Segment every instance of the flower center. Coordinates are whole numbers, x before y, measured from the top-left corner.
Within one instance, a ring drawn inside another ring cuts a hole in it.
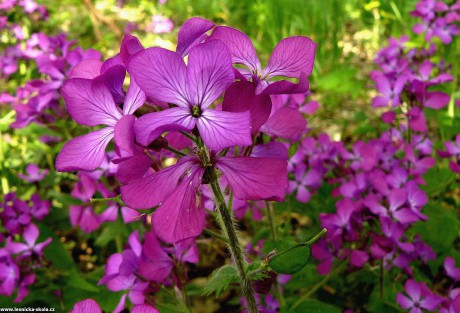
[[[199,118],[200,117],[202,112],[201,113],[201,109],[198,105],[194,105],[191,109],[192,116],[196,118]]]

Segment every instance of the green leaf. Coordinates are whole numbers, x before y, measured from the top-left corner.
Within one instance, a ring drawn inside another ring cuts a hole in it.
[[[237,271],[235,267],[231,265],[225,265],[218,269],[213,272],[210,280],[206,286],[205,286],[203,291],[203,295],[209,295],[215,292],[217,297],[225,291],[231,283],[238,283],[238,275]]]
[[[310,259],[311,253],[311,248],[309,244],[303,243],[295,246],[274,256],[269,262],[269,266],[276,272],[280,274],[292,274],[300,271],[303,267],[307,265]]]
[[[293,307],[288,305],[285,309],[281,310],[280,313],[306,313],[304,312],[313,313],[340,313],[343,311],[342,310],[335,306],[327,303],[316,300],[311,299],[307,299],[304,301],[294,308]]]
[[[99,290],[96,285],[94,285],[90,283],[83,277],[81,273],[77,273],[77,271],[75,270],[71,270],[69,278],[68,285],[78,289],[80,289],[93,292],[99,292]]]
[[[418,222],[414,225],[413,230],[415,234],[420,234],[422,240],[431,246],[438,253],[449,250],[457,238],[459,227],[458,217],[454,209],[445,208],[439,204],[434,203],[429,205],[427,205],[422,212],[428,216],[428,220],[424,222]]]

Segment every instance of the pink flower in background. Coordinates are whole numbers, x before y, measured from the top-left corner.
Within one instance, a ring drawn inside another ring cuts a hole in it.
[[[174,23],[167,17],[159,14],[154,14],[151,21],[148,25],[147,24],[146,31],[155,33],[156,34],[169,33],[172,31],[174,27]]]

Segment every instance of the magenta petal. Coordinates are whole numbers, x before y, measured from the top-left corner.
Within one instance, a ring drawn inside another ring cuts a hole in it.
[[[134,112],[144,104],[146,100],[146,96],[145,94],[139,87],[135,82],[133,78],[132,77],[129,88],[127,92],[123,107],[123,114],[125,115],[134,114]]]
[[[93,211],[91,207],[86,207],[79,205],[71,205],[69,212],[71,224],[73,226],[77,226],[79,225],[82,230],[87,233],[90,233],[96,229],[100,226],[100,222],[97,216]]]
[[[168,243],[175,243],[188,238],[200,235],[205,225],[205,210],[201,205],[197,205],[197,192],[200,185],[204,169],[199,167],[195,167],[193,172],[186,176],[174,191],[159,207],[152,216],[152,225],[159,238]]]
[[[197,105],[203,110],[213,103],[233,82],[235,78],[234,71],[232,66],[230,53],[225,45],[219,41],[209,41],[195,47],[191,50],[188,58],[187,79],[188,98],[192,103]]]
[[[192,17],[185,22],[180,29],[178,35],[178,43],[176,51],[181,57],[185,57],[188,53],[190,49],[200,43],[207,38],[206,32],[214,27],[214,23],[208,20],[198,17]]]
[[[256,94],[274,94],[272,95],[279,94],[297,94],[306,93],[309,89],[309,85],[308,78],[305,72],[302,72],[300,75],[299,82],[296,84],[292,82],[286,80],[276,81],[271,83],[266,86],[262,82],[258,85],[256,90]]]
[[[76,303],[70,313],[102,313],[101,309],[97,302],[91,299],[86,299]]]
[[[250,156],[254,157],[277,158],[282,160],[286,160],[286,162],[289,158],[289,156],[288,151],[285,145],[279,142],[277,142],[273,141],[265,144],[259,145],[254,146],[254,147]]]
[[[272,107],[272,102],[269,95],[255,95],[255,88],[254,84],[248,81],[236,81],[226,91],[222,106],[222,111],[237,112],[242,112],[249,111],[251,115],[251,133],[256,133],[262,125],[266,122],[270,115]]]
[[[313,42],[310,38],[301,36],[295,36],[293,37],[289,37],[282,40],[277,44],[270,57],[266,71],[268,71],[268,75],[273,76],[285,76],[298,78],[302,72],[305,72],[307,76],[310,76],[313,69],[316,48],[317,44]]]
[[[125,34],[122,41],[120,51],[120,57],[122,61],[126,66],[131,56],[140,51],[144,49],[138,38],[130,34]]]
[[[139,52],[132,57],[128,65],[128,71],[134,78],[139,87],[145,92],[148,97],[162,102],[171,103],[184,107],[189,107],[187,92],[185,89],[186,83],[186,66],[182,58],[177,54],[171,51],[162,48],[154,47]]]
[[[297,110],[290,108],[281,108],[272,115],[268,120],[260,129],[261,131],[286,139],[297,141],[305,130],[307,124],[306,120]]]
[[[420,300],[421,296],[421,291],[419,283],[412,279],[410,279],[406,281],[405,286],[405,290],[406,292],[413,300],[418,302]]]
[[[438,110],[443,108],[448,104],[450,100],[450,96],[442,92],[431,92],[429,93],[428,93],[426,101],[424,102],[424,106]]]
[[[167,109],[163,111],[155,112],[144,115],[135,122],[134,126],[137,142],[142,145],[146,146],[166,131],[175,131],[190,130],[194,128],[197,120],[192,115],[189,108],[174,107],[176,108]]]
[[[23,236],[25,241],[29,247],[33,247],[38,238],[39,234],[39,231],[36,225],[32,224],[30,224],[24,229]]]
[[[212,110],[205,110],[202,114],[197,123],[197,127],[204,142],[207,146],[213,150],[217,151],[224,148],[238,145],[243,146],[251,145],[252,141],[250,131],[250,116],[249,112],[242,112],[238,113]]]
[[[72,118],[79,124],[90,126],[94,126],[103,124],[111,126],[115,125],[116,121],[122,117],[121,113],[114,102],[111,93],[104,85],[98,84],[93,87],[91,80],[78,78],[74,78],[67,81],[63,86],[62,91],[62,95],[66,103],[67,108]]]
[[[139,265],[139,274],[148,279],[159,283],[163,282],[169,275],[174,265],[173,261],[168,255],[162,248],[159,243],[153,231],[149,231],[146,235],[143,247],[145,254],[146,258],[142,259]]]
[[[401,293],[398,293],[396,301],[397,301],[400,306],[404,309],[408,309],[412,307],[413,306],[413,302],[408,298]]]
[[[222,157],[217,160],[216,165],[218,169],[222,172],[229,183],[236,197],[242,200],[253,200],[274,199],[278,201],[283,201],[288,187],[287,170],[287,162],[283,160],[271,158],[237,157],[237,158]]]
[[[114,101],[119,104],[124,102],[125,94],[123,88],[123,84],[125,79],[126,73],[126,69],[124,64],[116,64],[110,67],[104,71],[104,65],[106,65],[105,61],[101,71],[103,71],[101,75],[95,78],[94,81],[93,86],[98,84],[102,84],[106,86],[110,92]]]
[[[122,199],[129,207],[139,209],[145,209],[154,207],[164,201],[177,187],[179,179],[184,175],[188,169],[195,166],[195,160],[191,158],[182,158],[178,163],[162,170],[149,176],[131,181],[128,185],[121,187],[121,193]]]
[[[114,136],[113,134],[114,130],[111,126],[103,129],[95,131],[85,135],[77,137],[71,140],[64,145],[56,159],[56,169],[59,171],[71,171],[84,170],[91,171],[99,167],[105,158],[105,151],[108,144]]]
[[[160,313],[158,310],[151,306],[143,304],[140,304],[136,305],[132,308],[131,313]]]
[[[120,157],[124,157],[127,153],[130,157],[134,152],[134,139],[135,135],[134,132],[134,128],[135,116],[131,115],[126,115],[121,118],[117,123],[114,128],[114,140],[118,151],[117,152]]]
[[[152,164],[152,160],[148,156],[143,153],[138,153],[133,156],[125,160],[118,164],[118,169],[115,175],[118,180],[123,184],[128,184],[132,180],[143,177],[147,172]]]
[[[260,62],[258,58],[253,45],[250,39],[247,35],[240,31],[236,29],[229,27],[223,26],[219,26],[214,29],[212,34],[210,37],[211,40],[215,39],[220,40],[228,47],[232,56],[232,62],[238,64],[245,64],[254,74],[258,71],[260,67]]]
[[[79,78],[92,79],[100,75],[102,65],[102,61],[98,59],[85,59],[87,60],[83,60],[74,67],[71,70],[69,76],[68,74],[68,78]]]

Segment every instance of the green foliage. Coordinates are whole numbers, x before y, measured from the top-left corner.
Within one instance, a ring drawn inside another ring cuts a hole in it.
[[[238,273],[236,268],[232,265],[227,264],[217,269],[213,272],[209,281],[203,290],[203,295],[209,295],[215,293],[217,297],[229,288],[229,285],[233,283],[238,283],[239,279],[238,278]]]
[[[280,274],[292,274],[297,272],[303,268],[309,261],[311,256],[311,248],[309,244],[302,243],[304,244],[299,244],[280,253],[271,258],[269,262],[269,266],[276,272]]]
[[[282,313],[302,313],[306,312],[310,313],[339,313],[343,311],[341,309],[333,305],[327,303],[312,299],[307,299],[302,302],[297,306],[294,307],[290,305],[288,305],[279,312]]]
[[[438,253],[446,251],[450,249],[457,238],[459,229],[459,223],[457,214],[453,209],[444,207],[440,204],[435,202],[427,205],[423,212],[428,216],[428,220],[425,222],[422,221],[415,224],[413,228],[414,234],[419,234],[424,242],[430,245]]]

